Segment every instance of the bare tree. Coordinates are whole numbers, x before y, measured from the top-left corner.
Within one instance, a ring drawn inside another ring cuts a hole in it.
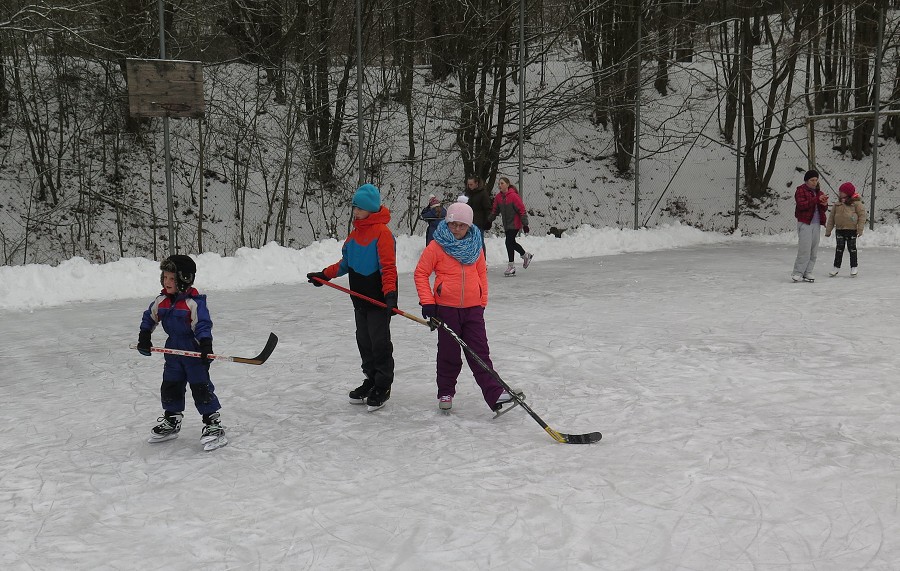
[[[743,122],[746,139],[744,154],[745,191],[750,202],[761,199],[769,194],[769,185],[783,140],[789,129],[788,122],[797,59],[803,47],[802,40],[803,33],[814,12],[816,2],[812,0],[803,0],[797,8],[786,7],[780,16],[782,25],[773,25],[773,16],[765,15],[761,17],[761,30],[768,52],[768,83],[761,86],[754,82],[754,55],[753,26],[751,15],[752,6],[745,6],[741,21],[741,70],[743,105]],[[757,97],[764,105],[755,105]],[[757,118],[757,111],[760,107],[762,116]]]

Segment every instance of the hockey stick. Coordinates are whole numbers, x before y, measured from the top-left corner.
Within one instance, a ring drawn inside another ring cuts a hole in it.
[[[549,427],[499,375],[496,371],[489,366],[448,326],[440,320],[434,318],[427,320],[395,308],[391,311],[431,328],[439,327],[448,333],[459,345],[471,357],[502,386],[523,409],[552,437],[558,442],[574,444],[588,444],[600,441],[603,435],[599,432],[594,432],[583,434],[569,434],[561,433]],[[367,301],[377,306],[387,308],[386,304],[359,293],[319,278],[313,278],[318,282]]]
[[[264,364],[274,350],[278,342],[278,338],[274,333],[270,333],[269,337],[265,346],[258,356],[252,358],[231,356],[216,354],[208,354],[209,359],[225,361],[254,365],[259,365]],[[151,352],[177,355],[198,358],[202,356],[200,352],[173,349],[162,347],[150,347]],[[134,349],[138,348],[136,344],[131,344],[129,348]]]

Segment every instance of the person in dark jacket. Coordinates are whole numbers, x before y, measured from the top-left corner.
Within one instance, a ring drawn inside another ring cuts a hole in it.
[[[471,176],[466,181],[466,187],[464,193],[468,200],[468,205],[473,209],[473,224],[483,231],[489,230],[491,226],[490,218],[492,206],[492,199],[490,194],[484,187],[481,178],[476,176]]]
[[[209,354],[213,354],[212,343],[212,321],[207,307],[206,296],[200,294],[193,286],[197,266],[191,257],[183,255],[171,255],[160,264],[162,292],[143,313],[138,340],[137,349],[142,355],[150,356],[152,347],[151,334],[159,323],[168,335],[165,348],[202,353],[200,358],[166,353],[160,394],[164,415],[158,419],[159,424],[152,429],[149,442],[156,443],[177,438],[181,425],[185,403],[186,386],[190,386],[195,406],[203,418],[204,425],[200,441],[208,451],[228,444],[224,430],[220,423],[220,404],[209,374]]]
[[[429,203],[422,211],[419,218],[427,222],[426,235],[426,246],[431,242],[435,230],[440,222],[444,219],[445,213],[445,208],[441,205],[440,200],[433,193],[429,197]]]
[[[464,193],[468,200],[467,204],[473,209],[473,225],[479,228],[481,231],[482,248],[486,255],[485,235],[491,228],[492,224],[491,220],[492,198],[490,193],[484,187],[483,182],[479,176],[469,176],[466,181],[466,186]]]
[[[352,297],[356,329],[356,338],[365,378],[361,385],[348,393],[352,404],[367,404],[369,412],[380,409],[390,397],[394,373],[393,345],[391,339],[390,320],[397,305],[397,276],[395,239],[387,225],[390,220],[390,212],[381,202],[379,189],[371,184],[363,184],[355,193],[353,199],[353,229],[342,246],[342,259],[320,271],[307,274],[308,281],[319,288],[323,284],[318,280],[327,281],[349,273],[349,289],[386,304],[387,309],[356,297]]]
[[[795,216],[797,220],[798,242],[798,250],[791,278],[794,281],[815,282],[812,274],[816,261],[818,245],[822,226],[826,221],[828,209],[828,196],[819,189],[819,173],[814,170],[808,170],[804,176],[804,184],[797,187],[795,194]]]

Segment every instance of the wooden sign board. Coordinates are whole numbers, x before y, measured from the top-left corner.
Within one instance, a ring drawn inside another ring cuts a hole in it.
[[[158,117],[203,118],[205,111],[205,101],[203,91],[203,71],[201,62],[189,61],[167,60],[126,59],[128,89],[129,111],[132,117]]]

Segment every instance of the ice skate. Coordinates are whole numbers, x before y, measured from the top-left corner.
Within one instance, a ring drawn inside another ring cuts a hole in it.
[[[362,385],[351,391],[348,396],[350,404],[366,404],[367,398],[373,386],[373,382],[367,378],[363,381]]]
[[[225,446],[228,442],[225,434],[225,430],[220,423],[220,416],[217,411],[207,416],[204,416],[204,427],[201,433],[201,437],[200,441],[203,446],[205,451],[210,451]]]
[[[439,410],[446,412],[450,411],[452,408],[452,396],[448,395],[444,395],[439,398]]]
[[[519,405],[519,401],[514,398],[508,391],[504,390],[501,394],[494,406],[494,414],[493,418],[495,419],[505,414],[514,408]],[[519,400],[525,400],[525,395],[523,391],[517,389],[513,389],[513,392]]]
[[[523,256],[523,261],[522,265],[523,269],[527,269],[529,266],[533,257],[533,254],[529,253],[526,252]]]
[[[853,278],[857,277],[858,273],[858,267],[852,267],[850,271],[850,276]]]
[[[510,262],[504,272],[504,276],[507,277],[513,277],[516,275],[516,271],[514,263]]]
[[[830,270],[828,275],[831,277],[833,277],[837,276],[840,270],[840,268],[838,267],[833,267],[831,271]]]
[[[378,410],[384,406],[386,402],[390,398],[391,388],[381,388],[377,386],[374,386],[369,393],[366,403],[368,412],[372,412]]]
[[[157,443],[175,439],[180,431],[183,415],[181,412],[170,412],[166,411],[163,416],[158,418],[159,424],[151,429],[151,435],[147,442],[153,443]]]

